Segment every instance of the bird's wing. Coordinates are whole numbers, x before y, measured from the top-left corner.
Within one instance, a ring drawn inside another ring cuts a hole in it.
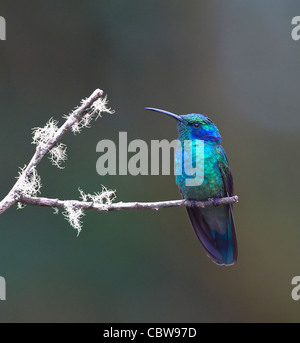
[[[219,146],[219,152],[222,157],[219,162],[219,169],[223,180],[224,190],[225,196],[229,197],[234,195],[234,184],[232,175],[226,154],[222,146]],[[227,248],[231,251],[233,263],[235,263],[237,259],[238,252],[236,235],[235,224],[233,214],[233,204],[229,204],[225,206],[229,214],[228,222],[227,227]]]
[[[225,195],[230,197],[234,195],[234,184],[232,174],[230,169],[228,160],[225,152],[222,146],[219,146],[218,149],[219,155],[220,153],[221,158],[218,164],[219,168],[223,181],[225,193]]]

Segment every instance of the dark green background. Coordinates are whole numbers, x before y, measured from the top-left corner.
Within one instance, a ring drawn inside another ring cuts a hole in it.
[[[0,197],[4,197],[15,181],[18,169],[28,162],[35,150],[31,142],[31,128],[44,125],[51,116],[58,120],[98,87],[105,91],[116,114],[104,116],[76,137],[69,132],[62,141],[68,145],[68,159],[65,170],[58,170],[45,159],[38,168],[43,184],[42,195],[67,199],[78,198],[78,186],[90,193],[101,190],[101,184],[116,190],[118,201],[179,199],[178,191],[172,176],[114,176],[100,177],[96,172],[96,143],[102,139],[117,140],[119,131],[127,131],[129,140],[176,139],[176,125],[171,119],[143,110],[145,106],[157,107],[178,113],[198,112],[210,116],[219,128],[235,179],[235,192],[241,201],[234,207],[239,246],[239,259],[236,265],[228,268],[216,266],[207,258],[190,225],[184,208],[153,211],[102,213],[89,212],[84,219],[84,228],[79,237],[61,215],[53,215],[49,208],[27,207],[23,210],[10,209],[0,217],[0,275],[7,279],[7,301],[0,301],[0,321],[5,322],[156,322],[271,322],[300,321],[300,303],[291,299],[291,277],[300,274],[299,182],[299,117],[300,42],[291,39],[291,19],[300,14],[299,1],[180,0],[33,1],[1,0],[0,13],[7,21],[7,41],[0,41],[0,142],[1,170]]]

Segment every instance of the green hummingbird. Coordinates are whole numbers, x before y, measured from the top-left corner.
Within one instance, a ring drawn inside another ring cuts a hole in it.
[[[176,165],[180,164],[181,172],[176,174],[176,183],[178,186],[181,194],[185,199],[199,201],[211,198],[216,198],[233,196],[233,179],[226,154],[221,144],[221,136],[217,128],[211,119],[201,114],[191,114],[179,115],[163,110],[150,107],[146,107],[147,110],[159,112],[177,119],[178,136],[178,140],[181,144],[177,145],[175,156],[175,161]],[[216,202],[216,206],[203,208],[193,207],[186,207],[187,212],[192,225],[197,236],[211,260],[219,265],[231,265],[236,262],[238,253],[232,204],[224,205],[218,205]],[[194,186],[191,181],[195,175],[191,175],[190,170],[184,166],[188,160],[190,166],[194,166],[202,162],[203,176],[201,182],[196,182]],[[197,150],[197,143],[203,142],[203,149]],[[188,149],[187,142],[191,142]]]

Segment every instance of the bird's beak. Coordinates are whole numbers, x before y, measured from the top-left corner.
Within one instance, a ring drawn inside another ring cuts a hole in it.
[[[183,121],[183,120],[180,116],[170,112],[163,110],[150,107],[147,107],[144,109],[149,110],[162,113],[170,116],[174,118],[179,121]]]

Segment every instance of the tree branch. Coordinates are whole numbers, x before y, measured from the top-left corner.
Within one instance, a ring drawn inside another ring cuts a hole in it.
[[[89,201],[66,200],[54,199],[42,197],[28,197],[23,195],[19,195],[18,201],[28,205],[39,206],[51,207],[56,208],[65,208],[70,205],[75,208],[78,209],[101,211],[110,212],[108,211],[131,210],[158,210],[163,208],[178,207],[182,206],[189,207],[198,207],[202,208],[210,206],[216,206],[228,204],[232,204],[238,202],[238,196],[227,197],[221,198],[215,198],[204,201],[192,201],[184,199],[179,200],[175,200],[152,202],[121,202],[106,204],[98,204],[92,201],[88,202]]]
[[[67,119],[64,123],[56,132],[52,138],[45,144],[41,145],[37,145],[36,150],[32,158],[26,168],[22,172],[18,180],[6,196],[0,203],[0,215],[4,212],[10,207],[18,202],[18,191],[19,185],[23,183],[29,176],[37,166],[50,149],[55,145],[72,126],[82,118],[85,113],[93,104],[97,100],[102,97],[103,91],[97,88],[88,98],[82,101],[81,105],[70,114]]]
[[[80,232],[82,225],[81,219],[85,215],[83,210],[93,210],[98,211],[139,210],[147,209],[158,210],[164,208],[185,206],[186,207],[198,207],[203,208],[209,206],[214,206],[237,203],[238,196],[210,199],[203,201],[194,201],[183,199],[177,200],[150,202],[112,202],[115,198],[115,191],[108,190],[102,185],[102,191],[91,194],[86,194],[79,188],[81,200],[64,200],[39,197],[36,195],[40,192],[41,184],[41,180],[36,170],[38,165],[46,154],[49,152],[51,161],[56,167],[61,168],[61,163],[66,160],[66,147],[63,143],[58,143],[67,131],[71,130],[75,133],[79,133],[83,127],[89,127],[92,120],[95,116],[98,117],[102,112],[113,113],[112,110],[106,107],[107,102],[106,97],[102,98],[103,90],[97,89],[87,98],[81,101],[80,106],[73,110],[68,116],[64,117],[66,120],[59,128],[56,121],[51,118],[44,128],[33,128],[33,139],[32,143],[36,145],[36,150],[28,165],[22,169],[16,182],[4,199],[0,203],[0,215],[16,203],[20,208],[23,205],[42,206],[51,207],[57,209],[62,208],[64,210],[63,214],[73,228]]]

